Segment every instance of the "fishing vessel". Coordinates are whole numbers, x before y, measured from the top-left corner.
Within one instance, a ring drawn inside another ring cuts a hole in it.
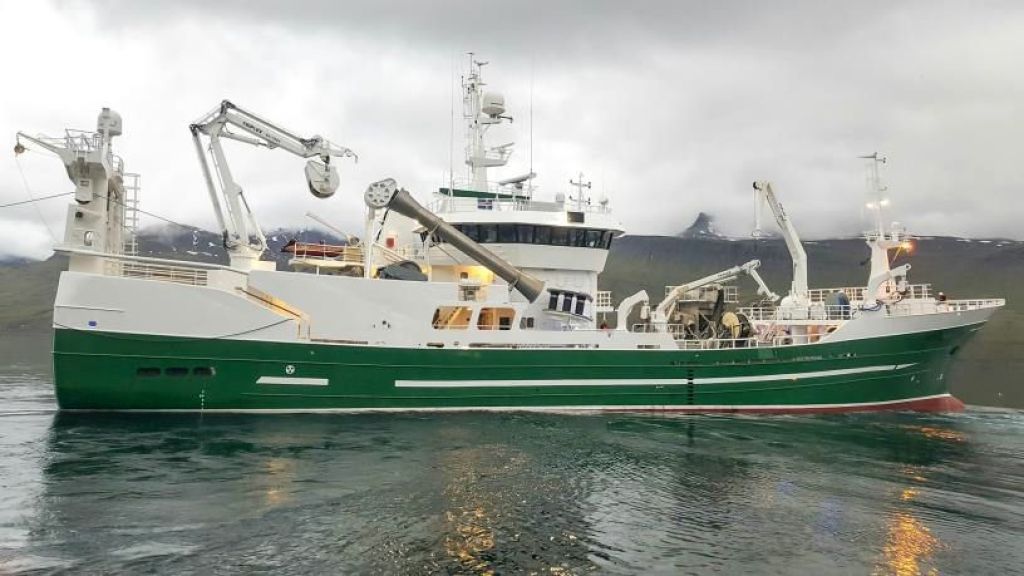
[[[862,286],[810,289],[807,283],[807,259],[793,224],[768,182],[754,183],[756,201],[770,209],[794,258],[790,291],[780,298],[758,276],[759,262],[725,263],[722,272],[672,287],[656,302],[644,290],[614,301],[596,285],[612,243],[624,231],[605,198],[591,199],[589,184],[578,174],[567,190],[545,200],[537,199],[533,172],[491,183],[488,170],[507,165],[513,145],[488,146],[488,131],[508,120],[503,96],[483,90],[482,63],[473,59],[463,83],[467,178],[459,182],[451,175],[423,204],[389,177],[367,186],[364,238],[333,246],[290,243],[292,270],[280,270],[263,257],[268,243],[231,169],[222,143],[227,140],[288,152],[305,159],[305,176],[311,194],[327,199],[339,188],[337,164],[355,153],[320,136],[303,137],[226,100],[189,127],[230,262],[224,265],[143,257],[135,253],[138,180],[113,151],[113,140],[122,133],[122,118],[105,107],[94,131],[68,131],[57,139],[18,133],[17,152],[30,145],[56,153],[75,187],[59,252],[69,256],[69,269],[61,274],[54,309],[54,379],[58,404],[62,410],[133,410],[254,412],[507,410],[741,412],[785,413],[875,410],[958,410],[963,404],[949,393],[949,367],[960,348],[1005,303],[1002,299],[942,300],[928,286],[908,283],[910,264],[891,268],[890,255],[910,241],[902,227],[882,225],[882,188],[877,185],[876,228],[865,236],[872,267]],[[733,280],[747,274],[759,285],[759,303],[741,307]]]

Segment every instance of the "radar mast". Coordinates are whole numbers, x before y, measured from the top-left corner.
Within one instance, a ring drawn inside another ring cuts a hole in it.
[[[487,84],[482,80],[481,70],[488,62],[474,59],[474,53],[468,53],[470,64],[470,72],[463,79],[464,118],[466,122],[467,133],[466,158],[465,162],[468,167],[471,190],[484,192],[489,190],[488,168],[505,166],[513,151],[514,141],[494,147],[487,147],[485,137],[489,128],[506,120],[511,122],[513,117],[505,115],[506,109],[503,95],[496,92],[484,92],[483,88]]]

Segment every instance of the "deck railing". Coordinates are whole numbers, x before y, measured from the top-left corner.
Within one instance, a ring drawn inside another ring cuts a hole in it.
[[[708,301],[713,302],[717,295],[719,288],[725,292],[724,299],[725,303],[739,303],[738,286],[727,285],[723,286],[706,286],[687,291],[683,296],[683,301]],[[665,286],[665,295],[666,297],[678,286]]]
[[[866,287],[861,286],[857,287],[838,287],[807,290],[810,302],[815,303],[827,301],[828,297],[834,293],[839,292],[843,293],[853,302],[863,302],[866,298]],[[933,298],[931,284],[907,284],[903,299],[929,299]]]
[[[487,211],[515,212],[520,211],[556,212],[577,211],[592,213],[606,213],[611,211],[606,205],[598,204],[585,204],[580,207],[571,202],[560,202],[540,201],[524,198],[480,197],[454,197],[442,196],[427,204],[427,208],[433,213],[445,213]]]
[[[792,320],[803,321],[809,320],[820,321],[827,323],[835,323],[855,317],[859,311],[858,307],[850,305],[835,305],[813,304],[806,307],[763,307],[759,306],[738,308],[740,312],[754,322],[777,321],[788,321]]]
[[[811,332],[804,334],[790,334],[781,329],[776,329],[755,336],[738,338],[696,338],[688,334],[685,325],[679,324],[668,324],[665,329],[673,338],[680,349],[689,350],[700,350],[782,346],[819,342],[828,332]],[[633,324],[632,332],[649,333],[661,332],[654,324]]]
[[[138,279],[162,281],[195,286],[206,286],[208,279],[208,270],[202,268],[124,261],[109,261],[105,262],[105,274]]]

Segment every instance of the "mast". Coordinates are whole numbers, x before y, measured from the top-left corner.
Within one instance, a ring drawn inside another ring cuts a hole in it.
[[[470,73],[463,80],[464,116],[467,132],[466,158],[465,162],[468,167],[470,187],[473,191],[488,192],[488,168],[505,166],[511,156],[514,143],[510,142],[496,147],[487,147],[485,137],[489,128],[506,120],[512,122],[512,117],[505,115],[504,97],[500,93],[482,91],[484,84],[480,70],[489,62],[476,60],[473,52],[469,53]]]
[[[868,168],[867,179],[867,184],[869,197],[869,201],[866,205],[867,208],[875,213],[875,221],[876,231],[879,237],[885,236],[883,216],[883,208],[889,205],[889,200],[885,195],[888,188],[882,185],[879,172],[879,164],[886,164],[887,158],[883,156],[879,156],[876,151],[870,155],[861,156],[860,158],[870,161]]]
[[[905,277],[910,265],[905,265],[893,271],[889,259],[889,250],[900,247],[905,240],[896,222],[892,224],[891,231],[887,234],[883,217],[883,209],[890,204],[887,194],[888,188],[881,183],[879,166],[887,163],[887,158],[874,152],[871,154],[858,157],[868,162],[866,179],[868,199],[865,207],[874,212],[874,229],[865,234],[866,242],[870,249],[870,269],[867,292],[865,296],[865,305],[872,306],[895,290],[898,277]]]
[[[103,108],[97,119],[96,131],[65,130],[65,136],[53,138],[42,136],[34,137],[22,132],[17,133],[16,155],[25,150],[22,140],[56,154],[65,166],[69,178],[75,186],[74,201],[68,208],[64,238],[59,248],[115,255],[123,252],[123,231],[126,206],[125,199],[123,161],[112,152],[112,139],[122,134],[122,121],[120,115],[108,108]],[[103,259],[88,256],[72,255],[69,266],[74,271],[102,272]]]
[[[576,196],[577,197],[569,199],[575,201],[577,211],[583,211],[584,207],[584,203],[590,201],[585,196],[584,189],[589,190],[592,188],[592,181],[584,181],[584,176],[582,172],[580,172],[576,181],[570,179],[569,184],[577,189]]]

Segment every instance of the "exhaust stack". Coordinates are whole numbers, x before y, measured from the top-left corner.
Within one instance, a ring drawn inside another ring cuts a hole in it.
[[[460,232],[417,202],[406,190],[398,188],[395,180],[390,178],[370,184],[363,197],[368,207],[376,209],[386,208],[413,219],[425,227],[429,233],[440,237],[477,262],[487,268],[519,292],[532,304],[545,292],[545,284],[536,278],[520,270]]]

